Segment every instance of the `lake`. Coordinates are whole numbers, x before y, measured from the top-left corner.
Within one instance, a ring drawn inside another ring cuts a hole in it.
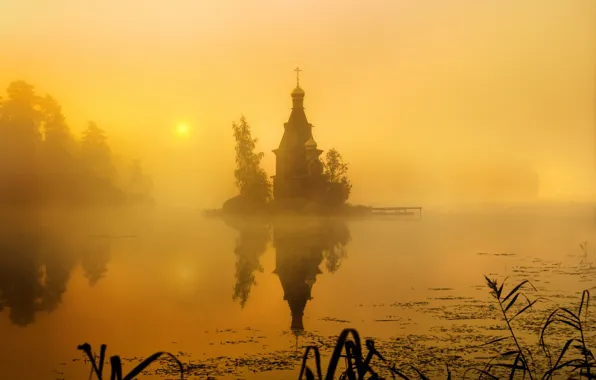
[[[356,219],[277,219],[271,227],[258,220],[233,220],[207,219],[192,210],[157,210],[150,212],[4,213],[0,238],[0,365],[2,377],[24,379],[88,379],[90,367],[76,346],[87,341],[97,353],[101,343],[107,344],[107,356],[121,355],[125,374],[142,358],[158,351],[170,351],[189,367],[193,376],[227,379],[253,378],[296,379],[305,345],[319,345],[323,356],[331,354],[337,335],[345,328],[356,328],[363,337],[373,338],[381,354],[408,372],[412,363],[431,374],[444,374],[446,361],[459,373],[472,362],[482,363],[489,354],[480,344],[505,333],[499,311],[486,286],[484,275],[501,280],[508,275],[506,289],[527,278],[535,287],[524,292],[531,299],[543,297],[528,314],[515,322],[524,343],[537,344],[537,327],[555,306],[578,305],[582,290],[596,287],[596,231],[592,205],[553,204],[529,207],[509,206],[443,211],[424,210],[421,220],[415,217]],[[172,373],[155,362],[146,372],[148,378],[176,378]],[[587,251],[579,247],[587,241]]]

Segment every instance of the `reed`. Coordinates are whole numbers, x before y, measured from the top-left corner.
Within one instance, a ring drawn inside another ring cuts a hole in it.
[[[122,363],[120,356],[115,355],[110,358],[110,363],[111,369],[110,380],[130,380],[134,379],[153,363],[163,356],[170,357],[178,365],[180,373],[180,379],[184,380],[184,369],[182,364],[173,354],[166,352],[157,352],[145,359],[128,373],[129,374],[123,376]],[[107,347],[104,343],[100,347],[100,352],[97,363],[92,352],[91,346],[87,343],[83,344],[78,346],[78,349],[84,352],[91,363],[91,372],[89,378],[91,380],[94,374],[98,380],[104,380],[103,373]]]

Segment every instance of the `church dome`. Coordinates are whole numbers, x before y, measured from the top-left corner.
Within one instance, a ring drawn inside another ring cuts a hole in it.
[[[293,96],[304,96],[305,94],[304,90],[298,86],[291,92],[292,97]]]
[[[312,137],[305,143],[305,148],[310,149],[315,149],[317,148],[317,144]]]

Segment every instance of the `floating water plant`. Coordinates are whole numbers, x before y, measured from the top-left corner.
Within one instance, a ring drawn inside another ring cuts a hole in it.
[[[522,345],[514,328],[512,322],[521,316],[537,302],[539,298],[531,301],[523,291],[536,288],[526,279],[513,287],[508,293],[504,291],[506,279],[501,282],[485,277],[492,298],[496,301],[503,321],[507,328],[508,336],[498,338],[481,345],[486,346],[507,343],[509,348],[492,357],[485,365],[468,367],[463,374],[464,380],[474,373],[478,379],[500,379],[504,373],[509,380],[518,377],[547,380],[563,376],[563,372],[581,379],[596,379],[596,360],[586,341],[586,331],[590,294],[588,290],[584,290],[577,311],[563,307],[557,308],[550,313],[540,329],[538,347],[548,368],[544,372],[538,369],[530,350]],[[303,356],[298,380],[383,380],[381,372],[390,374],[392,379],[411,379],[403,370],[394,364],[390,364],[376,348],[372,339],[366,339],[363,347],[360,336],[355,329],[344,329],[338,338],[328,362],[326,372],[323,372],[320,352],[318,346],[307,346]],[[110,380],[132,380],[142,373],[148,366],[163,356],[172,358],[179,369],[181,380],[184,375],[184,366],[172,353],[158,352],[147,358],[125,376],[123,376],[120,356],[112,356],[110,360],[111,368]],[[571,327],[578,336],[566,340],[557,355],[553,355],[546,342],[548,333],[555,324]],[[103,380],[102,376],[107,346],[102,345],[100,349],[99,362],[95,360],[89,344],[85,343],[77,348],[85,352],[92,365],[91,375],[95,374],[98,380]],[[417,379],[425,380],[429,378],[415,367],[409,367]],[[450,366],[446,365],[447,369],[446,378],[450,380],[452,376]],[[314,355],[314,367],[307,365]],[[345,364],[340,370],[340,363],[343,358]]]
[[[527,280],[522,281],[507,293],[504,292],[505,280],[500,283],[485,276],[486,281],[492,297],[497,301],[503,319],[510,335],[487,342],[483,346],[489,346],[501,342],[509,342],[511,348],[492,357],[482,368],[474,367],[468,368],[462,377],[467,379],[469,374],[476,373],[479,379],[500,379],[497,369],[509,371],[507,378],[514,379],[519,371],[523,378],[549,380],[557,373],[567,370],[571,372],[579,371],[579,378],[596,379],[596,359],[586,344],[585,331],[590,294],[588,290],[584,290],[577,314],[566,308],[558,308],[551,312],[541,330],[539,344],[548,361],[549,368],[541,377],[537,368],[534,364],[531,351],[521,345],[513,327],[512,322],[533,306],[540,298],[531,301],[522,291],[529,287],[535,290],[534,286]],[[375,350],[372,340],[367,340],[366,345],[369,351],[365,359],[363,356],[358,333],[352,329],[346,329],[340,335],[330,360],[324,380],[336,379],[337,364],[341,357],[345,358],[347,369],[339,375],[338,379],[361,380],[365,379],[376,380],[382,379],[371,367],[370,360],[374,355],[380,359],[383,367],[390,372],[393,379],[397,377],[408,380],[411,378],[394,365],[389,365],[382,355]],[[551,354],[545,340],[549,327],[556,323],[572,326],[580,336],[567,340],[560,353],[557,360],[553,363]],[[304,355],[299,379],[323,380],[322,376],[320,355],[317,347],[308,347]],[[310,350],[314,351],[317,377],[306,364]],[[418,369],[412,366],[416,377],[422,380],[429,378]],[[571,349],[576,349],[576,358],[567,359],[567,355],[571,354]],[[452,373],[447,364],[447,380],[451,379]],[[347,339],[349,333],[354,337],[353,342]],[[525,300],[525,304],[517,305]]]

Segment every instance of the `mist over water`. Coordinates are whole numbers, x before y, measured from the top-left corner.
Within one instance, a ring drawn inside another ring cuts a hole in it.
[[[346,220],[334,218],[287,218],[268,223],[259,218],[206,219],[191,211],[163,207],[141,215],[139,211],[82,213],[48,211],[14,215],[0,242],[0,305],[0,327],[5,344],[0,350],[5,373],[34,378],[45,378],[53,373],[64,373],[65,379],[86,376],[89,369],[75,348],[80,343],[107,344],[109,352],[129,359],[162,350],[181,353],[181,360],[204,363],[204,368],[194,373],[232,379],[249,370],[249,365],[236,367],[237,361],[264,357],[277,362],[269,376],[286,379],[300,363],[300,347],[321,340],[331,343],[339,331],[349,325],[378,340],[392,358],[415,362],[416,356],[409,350],[424,350],[421,339],[433,339],[433,347],[448,347],[453,333],[469,344],[491,337],[492,316],[475,307],[489,303],[488,293],[484,286],[483,274],[532,280],[539,293],[551,301],[539,307],[550,308],[562,296],[576,297],[582,290],[596,286],[592,276],[583,275],[581,242],[588,241],[589,261],[593,260],[593,216],[589,207],[551,204],[524,210],[517,207],[454,212],[426,210],[421,218]],[[407,351],[390,345],[408,335],[413,341]],[[250,365],[260,372],[268,366]],[[22,366],[34,359],[37,366]]]
[[[34,85],[40,95],[51,94],[61,106],[74,136],[80,137],[90,119],[105,131],[114,155],[125,164],[138,157],[155,182],[154,196],[163,203],[200,208],[215,208],[234,194],[234,145],[229,124],[244,114],[253,128],[266,171],[273,176],[275,157],[270,151],[278,146],[291,106],[289,93],[296,84],[292,68],[301,65],[306,111],[321,149],[337,148],[350,164],[350,177],[355,184],[351,201],[364,204],[443,203],[473,199],[477,201],[559,200],[594,199],[594,135],[596,55],[596,6],[592,0],[545,0],[489,2],[398,1],[389,5],[386,1],[330,1],[323,4],[311,0],[296,4],[257,1],[248,5],[236,0],[212,2],[179,0],[163,4],[125,6],[114,0],[82,5],[77,0],[65,0],[54,6],[35,0],[5,3],[1,9],[0,43],[7,51],[0,64],[0,86],[21,79]],[[180,124],[188,126],[187,134],[176,133]],[[63,20],[59,29],[50,21],[57,17]]]
[[[280,2],[261,0],[82,1],[0,0],[0,159],[0,379],[81,379],[89,376],[89,366],[76,346],[88,341],[96,351],[106,343],[109,355],[121,355],[126,373],[144,357],[158,351],[173,352],[197,378],[296,378],[305,346],[316,345],[327,359],[340,330],[349,327],[372,339],[385,357],[401,366],[423,366],[431,378],[442,377],[445,361],[459,370],[489,355],[480,345],[505,333],[483,275],[513,284],[529,279],[534,287],[527,296],[541,299],[518,324],[520,340],[534,343],[545,313],[557,306],[576,307],[583,290],[596,290],[596,1],[590,0],[413,1],[347,0]],[[333,186],[319,182],[324,207],[336,200],[348,217],[314,215],[317,209],[306,203],[307,216],[278,216],[267,183],[279,180],[278,193],[292,194],[307,186],[282,186],[314,174],[332,183],[326,153],[340,151],[346,167]],[[246,167],[257,172],[269,206],[246,215],[207,214],[244,194],[239,176]],[[365,207],[421,207],[421,215],[362,217]],[[143,373],[149,378],[173,377],[167,362],[159,362]],[[238,162],[238,140],[250,147],[244,169]],[[301,141],[281,144],[286,129],[298,129]],[[565,341],[568,337],[558,329],[551,339]],[[596,344],[593,330],[585,332],[589,344]],[[292,159],[293,152],[304,153],[306,160]]]

